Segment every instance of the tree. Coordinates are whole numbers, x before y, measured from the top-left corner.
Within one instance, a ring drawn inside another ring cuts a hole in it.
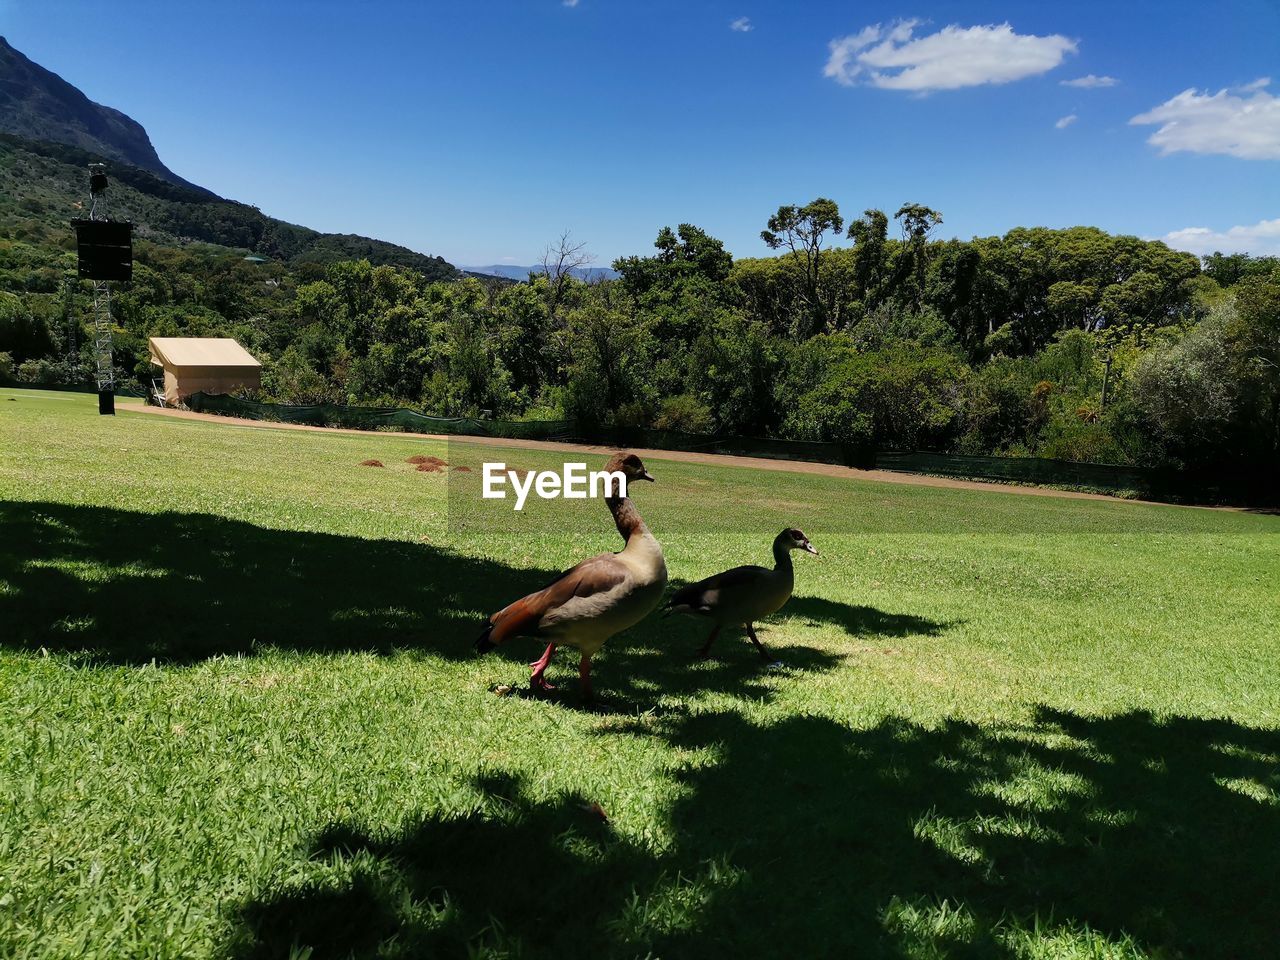
[[[526,283],[504,286],[491,301],[490,309],[494,316],[501,360],[512,375],[516,385],[526,390],[531,399],[537,397],[552,380],[559,365],[560,353],[553,341],[550,320],[544,300],[535,288]]]
[[[788,410],[787,424],[797,438],[864,444],[873,442],[884,449],[909,450],[918,448],[935,449],[944,443],[958,415],[955,400],[968,369],[953,353],[902,344],[883,351],[861,352],[846,335],[835,334],[815,338],[794,351],[781,391],[780,405]]]
[[[613,265],[620,275],[622,284],[634,298],[643,299],[652,293],[671,294],[677,288],[694,281],[704,281],[710,284],[721,284],[729,275],[733,265],[733,256],[724,249],[723,243],[692,224],[681,223],[675,232],[666,226],[660,230],[654,244],[659,253],[655,256],[645,257],[634,256],[618,258]]]
[[[20,298],[10,293],[0,291],[0,349],[10,353],[17,362],[39,358],[51,353],[54,348],[54,339],[46,318],[32,313]]]
[[[931,259],[926,299],[950,328],[955,340],[973,362],[983,355],[985,339],[993,332],[992,323],[1000,298],[1000,283],[996,274],[985,265],[979,247],[974,243],[951,240],[936,244]]]
[[[900,280],[908,290],[908,295],[914,308],[918,311],[923,300],[929,249],[928,240],[930,232],[943,221],[941,213],[922,204],[906,203],[899,208],[894,217],[901,225],[903,245],[903,263],[900,273]]]
[[[1093,308],[1097,300],[1097,290],[1092,284],[1063,280],[1051,284],[1048,288],[1046,302],[1049,311],[1057,317],[1059,327],[1075,327],[1082,330],[1091,330],[1097,321],[1096,312]]]
[[[568,358],[565,411],[590,428],[617,424],[649,399],[645,386],[644,370],[650,347],[646,330],[633,318],[594,303],[570,313],[565,336]]]
[[[818,198],[803,206],[783,206],[767,221],[767,228],[761,232],[761,239],[772,249],[777,250],[785,247],[801,265],[803,278],[802,293],[808,308],[807,315],[798,326],[797,333],[803,339],[823,330],[827,327],[828,311],[819,294],[819,283],[822,253],[827,234],[839,234],[844,224],[835,201],[825,198]]]
[[[1264,460],[1269,460],[1272,470],[1280,466],[1280,262],[1276,262],[1270,277],[1251,275],[1235,286],[1236,315],[1227,325],[1227,334],[1247,371],[1246,389],[1254,410],[1257,429],[1253,432],[1260,442]]]
[[[373,268],[368,260],[338,262],[330,264],[326,272],[326,279],[335,292],[340,308],[340,321],[343,335],[348,346],[357,353],[363,353],[374,340],[375,308]]]
[[[779,371],[781,346],[762,323],[748,320],[738,314],[724,314],[693,344],[690,382],[696,387],[698,395],[707,400],[718,429],[727,433],[751,436],[766,436],[778,426],[778,406],[774,393],[774,385]]]
[[[1242,398],[1239,366],[1232,354],[1227,329],[1228,317],[1220,314],[1205,321],[1174,346],[1153,351],[1141,359],[1134,372],[1130,388],[1133,401],[1158,443],[1175,458],[1187,464],[1195,465],[1233,458]]]
[[[1224,254],[1219,251],[1203,257],[1203,272],[1223,287],[1230,287],[1244,279],[1252,277],[1264,279],[1280,268],[1280,257],[1270,256],[1253,257],[1242,253]]]
[[[863,216],[850,223],[847,235],[854,243],[856,258],[854,277],[857,288],[857,297],[867,309],[871,309],[881,301],[887,272],[887,232],[888,218],[884,212],[873,208],[865,210]]]
[[[543,275],[546,281],[545,297],[548,314],[553,322],[558,321],[560,309],[577,272],[594,262],[595,257],[586,250],[586,243],[573,243],[570,231],[565,230],[557,240],[546,246],[540,260]]]

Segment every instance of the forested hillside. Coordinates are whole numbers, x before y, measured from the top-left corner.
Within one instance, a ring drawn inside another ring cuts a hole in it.
[[[165,180],[202,193],[208,193],[177,176],[161,162],[146,131],[137,121],[116,109],[93,102],[74,86],[14,49],[4,37],[0,37],[0,132],[34,140],[67,144],[92,151],[102,159],[121,161],[149,171]]]
[[[892,212],[868,210],[848,223],[829,199],[761,214],[764,237],[777,256],[736,260],[711,236],[692,224],[658,230],[654,251],[616,260],[617,279],[586,282],[563,270],[519,284],[462,279],[443,261],[363,238],[324,236],[268,218],[252,207],[197,196],[142,171],[120,167],[110,194],[112,213],[138,222],[136,279],[116,292],[117,360],[124,379],[148,376],[146,337],[157,334],[233,335],[265,362],[264,398],[282,401],[402,404],[438,414],[482,414],[512,418],[576,418],[584,428],[631,426],[862,443],[885,449],[924,449],[1230,470],[1274,470],[1280,461],[1280,273],[1275,259],[1215,255],[1202,262],[1158,243],[1081,227],[1062,230],[1030,228],[968,241],[933,239],[943,215],[916,203]],[[66,221],[79,212],[85,157],[73,149],[5,139],[0,150],[0,373],[47,381],[88,380],[87,290],[72,280],[74,240]]]
[[[170,246],[184,246],[197,242],[233,248],[239,252],[297,264],[367,258],[373,263],[405,266],[433,279],[452,278],[458,272],[442,258],[427,256],[394,244],[350,234],[325,234],[266,216],[254,206],[218,198],[205,190],[169,182],[145,170],[122,164],[110,165],[111,187],[105,199],[110,217],[135,221],[135,238]],[[102,159],[102,154],[61,144],[36,142],[0,133],[0,215],[9,226],[20,223],[32,245],[59,243],[67,238],[69,218],[86,215],[87,164]]]

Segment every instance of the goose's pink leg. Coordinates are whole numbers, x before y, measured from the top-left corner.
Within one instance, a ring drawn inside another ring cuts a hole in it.
[[[555,689],[554,685],[545,680],[544,674],[556,650],[556,644],[550,643],[540,659],[530,664],[532,670],[530,683],[533,689],[546,691]]]

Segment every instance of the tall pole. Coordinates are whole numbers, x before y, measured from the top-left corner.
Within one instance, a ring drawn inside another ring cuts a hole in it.
[[[110,285],[108,280],[94,279],[93,284],[94,336],[97,386],[99,401],[99,411],[101,415],[115,415],[115,384],[113,354],[113,326],[111,316]],[[104,164],[93,163],[89,165],[91,204],[89,220],[107,220],[105,194],[108,184]]]

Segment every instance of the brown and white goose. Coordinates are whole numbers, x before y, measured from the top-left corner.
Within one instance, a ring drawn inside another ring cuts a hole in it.
[[[708,638],[699,652],[700,657],[707,658],[718,633],[725,627],[745,626],[748,635],[764,660],[772,659],[754,633],[754,622],[779,610],[791,597],[794,584],[794,574],[790,552],[797,549],[817,555],[805,534],[798,529],[788,528],[780,532],[772,544],[775,564],[772,569],[754,565],[740,566],[712,576],[682,588],[673,595],[667,606],[668,611],[709,619],[714,625]]]
[[[605,498],[625,547],[618,553],[604,553],[587,559],[565,572],[546,587],[512,603],[491,616],[488,626],[476,641],[477,652],[484,653],[514,637],[542,638],[549,641],[543,656],[532,664],[531,687],[544,690],[555,689],[543,676],[558,646],[576,647],[580,654],[581,693],[584,699],[591,700],[590,658],[614,635],[634,625],[655,609],[665,588],[667,574],[662,547],[648,529],[630,497],[612,496]],[[619,452],[605,465],[605,470],[623,472],[629,484],[639,480],[653,481],[639,457]]]

